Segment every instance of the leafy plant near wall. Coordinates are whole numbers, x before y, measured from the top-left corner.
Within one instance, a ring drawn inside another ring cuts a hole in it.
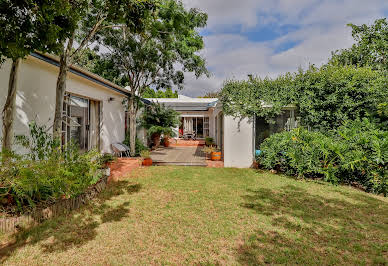
[[[299,107],[301,121],[304,125],[323,130],[333,129],[341,125],[346,121],[372,116],[381,111],[381,105],[388,102],[388,91],[385,86],[388,82],[388,76],[379,71],[375,71],[369,68],[356,68],[352,66],[343,67],[339,66],[325,66],[319,69],[311,66],[307,71],[284,75],[274,79],[267,79],[254,78],[248,81],[229,81],[225,83],[220,97],[225,114],[241,117],[250,117],[254,115],[270,119],[281,113],[283,107],[290,104],[294,104]]]
[[[269,120],[279,114],[284,106],[297,102],[296,95],[297,97],[296,89],[294,85],[295,74],[288,73],[273,79],[267,78],[263,79],[256,77],[246,81],[230,80],[224,83],[223,89],[219,95],[219,98],[222,103],[223,109],[225,114],[237,117],[251,117],[254,115],[267,118]]]
[[[365,190],[386,195],[388,192],[388,131],[384,131],[379,129],[372,123],[366,119],[347,123],[336,130],[325,133],[317,132],[312,132],[302,128],[297,129],[291,132],[284,132],[273,135],[264,141],[261,147],[262,153],[258,158],[262,167],[269,169],[275,169],[290,175],[295,175],[301,177],[321,177],[334,184],[343,183],[362,186]]]
[[[77,195],[83,192],[89,186],[96,183],[101,178],[102,174],[100,170],[102,161],[98,152],[92,151],[85,153],[81,153],[75,145],[69,145],[62,147],[51,135],[47,134],[47,128],[37,126],[34,122],[30,126],[30,136],[24,136],[18,137],[18,142],[25,150],[25,154],[8,153],[6,163],[0,163],[0,204],[5,211],[12,212],[20,212],[38,205],[52,202],[64,197],[69,198]],[[5,155],[1,152],[0,157]]]
[[[160,137],[162,134],[174,137],[175,134],[172,129],[177,127],[180,123],[179,118],[179,114],[174,110],[170,108],[166,108],[165,106],[158,103],[153,103],[146,106],[142,115],[140,119],[141,126],[147,130],[147,134],[151,137],[155,145],[158,146],[160,143]]]

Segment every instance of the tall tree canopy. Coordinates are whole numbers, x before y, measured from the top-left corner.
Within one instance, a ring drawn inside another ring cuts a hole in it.
[[[352,24],[348,24],[352,29],[352,35],[356,42],[351,48],[335,51],[330,61],[331,64],[363,66],[370,66],[376,69],[388,70],[388,23],[386,18],[376,20],[374,24],[369,26],[365,24],[360,26]]]
[[[2,146],[3,149],[10,149],[12,140],[12,130],[14,115],[14,108],[17,86],[17,75],[20,61],[32,52],[36,50],[44,52],[58,52],[65,38],[68,37],[75,28],[75,19],[74,15],[71,11],[71,5],[69,1],[65,0],[23,0],[19,1],[7,0],[0,1],[0,62],[7,58],[12,60],[12,65],[10,73],[8,92],[6,102],[3,109],[2,116],[3,125],[2,130],[3,135]],[[73,1],[73,6],[79,6],[78,1]]]
[[[135,32],[143,27],[142,18],[145,14],[153,9],[154,1],[150,0],[79,0],[82,5],[74,4],[76,2],[70,1],[72,7],[71,12],[78,16],[77,27],[74,29],[59,53],[60,57],[60,71],[57,79],[56,92],[56,101],[53,130],[54,136],[58,138],[61,136],[62,120],[62,112],[64,95],[66,90],[66,79],[69,68],[74,63],[74,58],[82,52],[87,46],[98,38],[98,32],[104,29],[122,25],[126,25],[130,30]],[[79,44],[75,48],[75,40]]]
[[[186,10],[181,1],[167,0],[160,0],[156,5],[154,13],[150,14],[144,21],[144,29],[138,32],[133,31],[130,27],[125,26],[106,29],[100,42],[110,51],[104,55],[105,60],[119,72],[118,84],[127,85],[130,89],[131,96],[128,102],[130,120],[131,154],[135,154],[136,120],[137,107],[136,96],[141,95],[151,84],[157,88],[170,88],[174,85],[179,88],[183,88],[184,72],[194,72],[197,77],[208,74],[204,59],[196,53],[204,47],[203,39],[196,29],[206,26],[207,15],[196,9]]]
[[[171,88],[168,88],[164,90],[161,89],[157,90],[147,87],[146,89],[145,87],[143,94],[142,92],[142,97],[145,98],[178,98],[178,91],[175,90],[174,93]]]

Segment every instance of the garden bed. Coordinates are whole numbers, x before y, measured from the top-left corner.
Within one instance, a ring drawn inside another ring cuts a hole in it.
[[[106,188],[108,180],[108,176],[104,176],[94,185],[89,188],[83,193],[73,198],[67,199],[63,199],[56,202],[49,206],[40,206],[36,208],[31,212],[23,215],[17,216],[11,216],[0,218],[0,232],[5,233],[14,231],[15,232],[19,230],[28,228],[40,223],[48,219],[62,215],[71,211],[79,208],[90,200],[94,198],[102,191]]]

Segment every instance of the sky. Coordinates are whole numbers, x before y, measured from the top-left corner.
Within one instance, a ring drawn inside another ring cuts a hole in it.
[[[377,19],[388,16],[388,0],[182,0],[187,8],[197,8],[209,15],[208,26],[200,31],[205,43],[205,49],[199,53],[206,59],[208,68],[212,73],[210,78],[202,77],[198,80],[190,73],[186,73],[185,88],[179,93],[189,96],[202,96],[208,92],[212,92],[220,90],[224,81],[230,79],[247,79],[247,75],[251,74],[262,77],[274,77],[283,73],[296,71],[300,67],[305,69],[311,64],[318,66],[326,63],[332,52],[336,50],[351,47],[353,40],[350,27],[345,26],[349,23],[358,24],[371,24]]]

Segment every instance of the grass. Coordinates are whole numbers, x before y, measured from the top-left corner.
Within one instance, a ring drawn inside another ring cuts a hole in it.
[[[388,200],[347,187],[336,186],[310,181],[299,181],[286,177],[248,169],[216,169],[206,168],[152,167],[137,170],[129,177],[109,187],[99,198],[80,210],[59,218],[48,221],[33,229],[9,236],[16,241],[10,244],[4,244],[0,251],[1,262],[14,265],[49,264],[91,264],[95,265],[150,264],[233,264],[253,265],[258,264],[373,264],[388,265]]]

